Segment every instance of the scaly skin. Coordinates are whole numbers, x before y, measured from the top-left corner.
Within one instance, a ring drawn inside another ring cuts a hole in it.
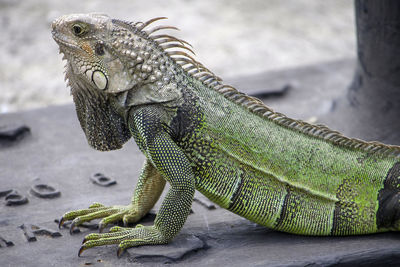
[[[71,230],[86,221],[101,218],[100,231],[108,224],[122,220],[125,224],[137,222],[153,207],[163,190],[166,182],[171,185],[152,226],[112,227],[109,233],[87,235],[79,253],[88,248],[110,244],[119,244],[118,255],[131,246],[168,243],[180,231],[189,213],[195,188],[220,206],[259,224],[278,230],[297,234],[316,235],[342,235],[365,234],[399,229],[400,219],[400,147],[348,138],[323,126],[312,125],[291,119],[266,107],[259,100],[245,95],[227,85],[184,51],[191,51],[187,43],[169,35],[154,33],[172,26],[158,27],[145,31],[148,25],[162,18],[156,18],[145,23],[130,23],[111,19],[105,15],[93,14],[75,14],[61,17],[53,23],[53,35],[67,61],[66,72],[80,123],[90,145],[99,150],[111,150],[119,148],[132,137],[147,158],[130,205],[105,207],[97,202],[87,209],[65,213],[60,224],[72,219]]]

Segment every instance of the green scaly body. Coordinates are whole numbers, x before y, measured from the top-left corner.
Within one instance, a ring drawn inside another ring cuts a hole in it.
[[[100,230],[109,223],[121,220],[125,223],[137,222],[155,205],[167,181],[172,186],[161,206],[153,226],[138,226],[134,228],[113,227],[108,234],[88,234],[79,254],[89,247],[119,243],[119,254],[128,247],[149,244],[161,244],[170,241],[181,229],[189,213],[195,188],[220,206],[257,223],[273,229],[297,234],[318,235],[342,235],[365,234],[399,229],[400,220],[400,147],[351,139],[325,127],[294,120],[272,111],[258,100],[245,95],[222,83],[220,79],[186,53],[181,51],[165,51],[171,48],[189,49],[186,42],[168,35],[153,35],[160,27],[144,32],[146,26],[161,18],[156,18],[145,23],[130,23],[110,19],[104,15],[93,14],[63,16],[53,23],[53,35],[67,59],[67,75],[81,125],[91,146],[100,150],[118,149],[132,136],[147,159],[130,205],[106,207],[97,203],[86,209],[66,213],[60,222],[60,226],[66,220],[73,220],[71,230],[77,225],[101,217]]]
[[[187,141],[177,142],[191,162],[195,165],[196,188],[213,201],[225,208],[250,220],[274,229],[298,234],[319,235],[346,235],[371,233],[388,230],[378,227],[376,215],[379,207],[378,196],[390,169],[399,161],[399,157],[384,155],[339,145],[319,138],[286,128],[268,119],[256,115],[247,109],[227,99],[218,93],[198,84],[193,90],[199,98],[194,103],[202,113],[202,121],[189,136]]]

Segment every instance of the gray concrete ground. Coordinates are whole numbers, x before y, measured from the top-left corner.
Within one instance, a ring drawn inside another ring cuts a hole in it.
[[[57,46],[51,37],[50,22],[61,14],[98,11],[107,13],[113,17],[137,21],[159,16],[166,16],[170,19],[165,23],[177,26],[182,30],[175,34],[190,42],[194,47],[200,61],[224,79],[235,78],[240,75],[248,75],[269,70],[274,70],[355,56],[355,40],[353,14],[353,2],[348,0],[323,1],[319,0],[254,0],[250,1],[228,0],[215,1],[211,0],[196,1],[190,0],[160,0],[138,1],[128,0],[106,1],[86,1],[76,0],[62,1],[40,0],[0,0],[0,113],[71,102],[71,98],[63,80],[63,64],[57,52]]]

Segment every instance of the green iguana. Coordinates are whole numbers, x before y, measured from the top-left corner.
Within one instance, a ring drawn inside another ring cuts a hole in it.
[[[400,147],[348,138],[325,127],[291,119],[266,107],[260,100],[246,95],[227,85],[190,55],[191,47],[187,42],[167,34],[158,34],[159,29],[177,29],[170,26],[158,26],[148,29],[150,24],[165,17],[134,23],[110,18],[100,14],[74,14],[61,17],[52,23],[52,33],[67,61],[66,74],[80,123],[89,143],[93,148],[104,151],[118,149],[132,137],[146,157],[143,168],[130,205],[107,207],[96,202],[87,209],[67,212],[60,221],[60,226],[67,220],[72,220],[71,229],[91,219],[103,218],[99,224],[100,231],[108,224],[121,220],[126,224],[138,222],[154,205],[168,182],[171,187],[162,203],[153,226],[112,227],[109,233],[88,234],[78,254],[88,248],[110,244],[119,244],[118,256],[128,247],[152,244],[165,244],[174,238],[183,226],[191,208],[194,192],[198,190],[220,206],[263,226],[290,233],[308,235],[353,235],[400,230]]]

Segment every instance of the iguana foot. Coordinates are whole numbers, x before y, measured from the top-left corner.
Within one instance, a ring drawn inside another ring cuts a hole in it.
[[[90,205],[88,209],[77,210],[65,213],[60,220],[59,225],[59,229],[65,221],[72,220],[70,228],[70,233],[72,234],[75,227],[81,225],[82,223],[90,221],[94,219],[103,218],[99,223],[99,231],[101,232],[107,224],[122,220],[125,225],[136,222],[140,219],[140,217],[132,205],[124,206],[113,206],[107,207],[99,203],[95,203]]]
[[[94,233],[88,235],[84,238],[83,243],[78,253],[79,257],[83,251],[89,248],[106,245],[114,244],[118,244],[117,256],[119,257],[127,248],[132,247],[144,245],[166,244],[168,240],[162,236],[159,230],[153,226],[148,226],[138,225],[134,228],[119,227],[117,226],[111,228],[109,233],[100,234]]]

